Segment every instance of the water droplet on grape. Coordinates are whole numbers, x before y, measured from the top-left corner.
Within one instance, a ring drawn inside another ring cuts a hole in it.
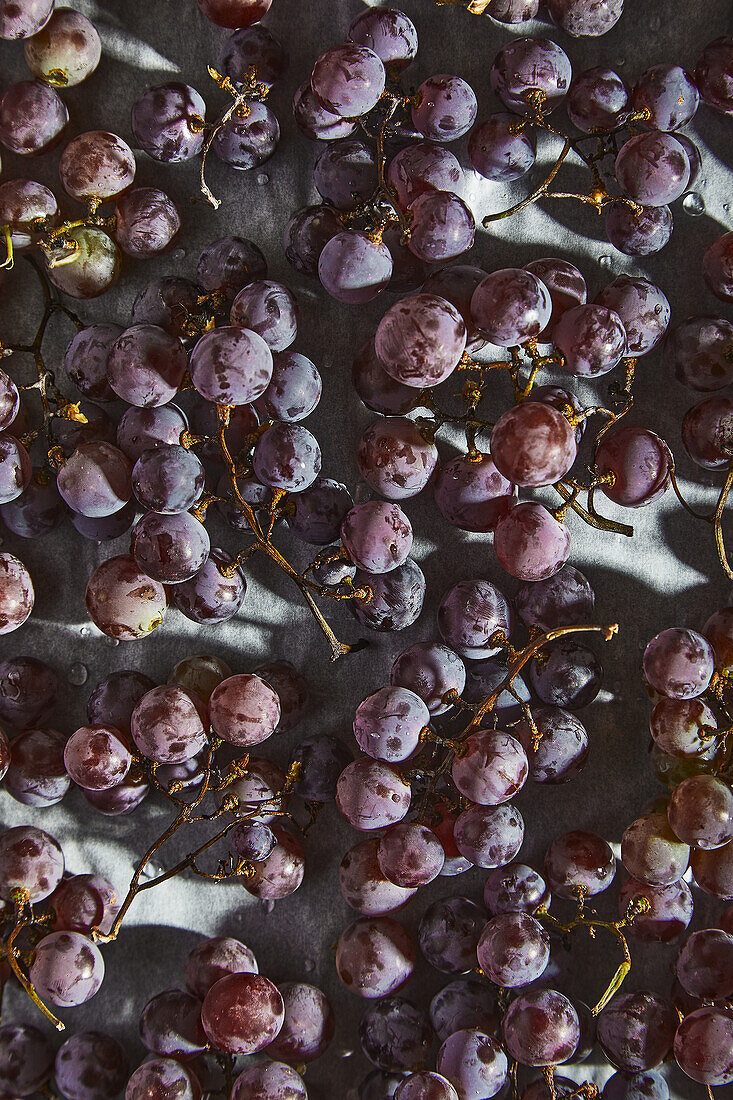
[[[701,195],[696,192],[689,192],[684,197],[682,203],[683,208],[688,215],[693,216],[699,216],[703,214],[705,210],[705,204]]]
[[[304,968],[307,973],[311,973],[315,968],[315,963],[312,959],[308,958],[304,960]]]
[[[606,268],[610,268],[612,265],[612,257],[609,255],[602,255],[599,259],[599,263],[602,267]]]
[[[269,183],[270,179],[269,175],[263,172],[258,174],[256,178],[257,184],[261,186]]]
[[[74,662],[69,667],[67,675],[69,683],[75,686],[81,686],[88,680],[88,670],[85,665],[79,662]]]

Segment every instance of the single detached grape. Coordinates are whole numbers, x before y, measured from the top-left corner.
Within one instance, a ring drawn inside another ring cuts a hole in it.
[[[115,1096],[125,1087],[129,1073],[127,1056],[123,1048],[112,1036],[100,1031],[81,1031],[70,1037],[58,1050],[54,1064],[54,1076],[57,1087],[66,1100],[102,1100],[106,1097]]]
[[[733,1082],[733,1061],[730,1052],[733,1047],[733,1019],[729,1011],[712,1007],[704,1007],[690,1013],[681,1022],[674,1037],[674,1055],[677,1063],[687,1076],[700,1083],[711,1086],[722,1086]]]
[[[733,378],[730,359],[733,345],[733,325],[725,319],[707,316],[695,316],[683,321],[670,331],[665,342],[665,351],[672,370],[678,381],[692,389],[705,392],[718,390],[728,385]]]
[[[673,224],[672,214],[668,206],[643,206],[639,209],[620,203],[612,203],[608,209],[605,219],[605,229],[609,242],[620,251],[630,256],[644,256],[658,252],[666,245],[671,236]]]
[[[138,187],[119,197],[115,211],[115,239],[125,253],[135,258],[147,259],[168,251],[173,245],[181,226],[180,216],[173,202],[166,193],[156,188]]]
[[[669,488],[672,457],[666,444],[659,436],[644,427],[623,426],[604,435],[596,452],[596,467],[600,475],[611,473],[613,479],[600,484],[601,492],[615,503],[624,507],[644,507],[659,498]]]
[[[548,9],[553,20],[557,23],[569,34],[575,37],[593,37],[605,34],[620,20],[625,0],[601,0],[595,3],[589,4],[584,0],[548,0]]]

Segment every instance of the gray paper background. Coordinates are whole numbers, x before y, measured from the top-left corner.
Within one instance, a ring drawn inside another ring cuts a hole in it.
[[[31,653],[50,662],[59,672],[63,697],[55,725],[69,733],[81,723],[90,687],[115,668],[136,667],[165,682],[174,662],[197,651],[217,654],[236,671],[248,671],[267,658],[286,657],[308,675],[313,701],[303,726],[264,745],[263,754],[285,762],[293,745],[306,734],[325,731],[349,740],[353,711],[362,697],[387,682],[393,657],[412,642],[436,637],[435,609],[444,590],[461,578],[488,577],[511,595],[518,586],[499,569],[488,539],[450,529],[427,494],[404,505],[416,531],[415,553],[429,584],[424,612],[414,627],[398,635],[370,635],[370,648],[331,666],[319,632],[296,591],[275,568],[256,559],[248,568],[248,597],[237,619],[216,628],[200,628],[171,610],[163,627],[146,641],[114,645],[87,623],[83,600],[85,582],[100,560],[125,549],[85,542],[67,525],[43,541],[25,542],[2,530],[3,549],[19,554],[33,574],[37,595],[34,613],[22,630],[0,640],[0,654]],[[291,122],[290,99],[323,49],[342,40],[361,0],[275,0],[265,24],[283,39],[291,54],[290,71],[270,97],[283,129],[277,153],[262,169],[240,174],[210,160],[209,183],[223,201],[217,213],[196,202],[198,163],[162,167],[139,153],[137,181],[167,189],[183,212],[184,230],[178,251],[150,264],[128,262],[118,287],[99,300],[77,306],[83,319],[126,322],[135,293],[151,278],[166,272],[193,277],[203,245],[229,232],[252,238],[266,252],[271,274],[297,291],[303,321],[295,347],[315,360],[324,378],[324,398],[309,423],[324,451],[323,471],[357,489],[356,440],[371,417],[350,388],[350,359],[394,298],[385,294],[363,309],[343,307],[289,267],[282,254],[282,232],[292,212],[318,199],[311,178],[317,150]],[[598,831],[614,843],[644,803],[659,790],[646,760],[648,705],[638,671],[645,641],[666,625],[701,626],[714,608],[730,602],[731,587],[718,566],[709,527],[683,514],[670,491],[659,503],[630,517],[608,505],[607,513],[635,524],[634,540],[593,531],[571,514],[572,563],[587,573],[597,591],[599,620],[621,624],[617,641],[597,644],[606,668],[605,691],[581,716],[591,732],[591,761],[579,779],[557,790],[528,784],[517,801],[528,825],[522,860],[540,862],[549,839],[573,826]],[[340,856],[359,838],[330,807],[307,838],[308,864],[304,885],[270,912],[237,886],[213,887],[184,875],[136,900],[119,940],[104,950],[108,972],[102,990],[88,1006],[61,1014],[71,1030],[102,1026],[125,1041],[134,1067],[144,1056],[136,1033],[138,1013],[153,993],[183,983],[184,956],[202,934],[235,934],[255,949],[261,971],[274,980],[313,981],[326,991],[336,1011],[337,1039],[306,1076],[312,1098],[345,1097],[369,1068],[358,1047],[357,1024],[365,1005],[343,989],[336,978],[332,945],[353,915],[337,892]],[[706,247],[730,226],[731,121],[703,106],[688,131],[704,152],[702,179],[695,185],[706,211],[696,218],[674,204],[675,231],[668,247],[638,264],[604,242],[602,219],[575,204],[540,204],[483,232],[467,259],[490,270],[556,254],[576,262],[586,276],[591,300],[605,282],[622,272],[642,273],[660,284],[671,301],[674,322],[693,312],[732,316],[704,287],[699,266]],[[207,62],[216,64],[226,34],[202,18],[193,0],[75,0],[97,25],[104,41],[103,61],[91,80],[64,93],[77,131],[104,127],[131,141],[129,107],[146,86],[180,78],[201,90],[213,111],[225,101],[206,73]],[[604,62],[632,83],[649,64],[670,61],[692,68],[704,44],[731,29],[729,0],[628,0],[622,20],[602,39],[576,41],[544,23],[531,24],[531,34],[549,34],[567,50],[576,72]],[[0,818],[5,825],[34,822],[61,840],[70,871],[106,873],[123,896],[135,859],[168,821],[168,809],[153,796],[131,817],[111,820],[93,813],[75,790],[57,808],[33,812],[0,793]],[[418,28],[421,51],[405,82],[411,87],[435,72],[458,72],[470,81],[479,99],[479,119],[498,108],[487,79],[495,51],[514,36],[504,26],[423,0],[403,0]],[[695,396],[673,381],[659,352],[640,361],[632,422],[648,424],[665,437],[678,457],[680,478],[693,503],[710,508],[719,480],[694,469],[682,451],[679,423]],[[617,962],[609,941],[601,940],[590,955],[580,943],[562,963],[569,989],[594,1001]],[[29,296],[37,292],[19,264],[5,282],[0,339],[13,342],[30,332]],[[649,946],[636,954],[627,989],[648,985],[667,993],[676,947]],[[431,900],[453,892],[480,898],[485,874],[476,870],[455,880],[438,879],[399,915],[412,929]],[[487,183],[467,170],[467,196],[477,216],[504,207],[525,192]],[[4,154],[2,173],[55,181],[59,151],[32,163]],[[446,981],[420,960],[404,994],[422,1004]],[[20,45],[0,42],[3,84],[26,77]],[[8,994],[6,1019],[40,1020],[30,1004],[15,989]],[[326,609],[340,636],[353,641],[362,634],[344,608]],[[703,1087],[669,1073],[677,1097],[704,1097]],[[307,562],[305,548],[283,531],[277,538],[295,562]],[[718,909],[696,889],[696,922],[703,925]],[[67,682],[68,667],[83,662],[90,676],[81,688]],[[592,1062],[568,1071],[579,1080],[608,1076]],[[238,545],[234,533],[216,525],[213,541],[231,550]],[[564,182],[571,189],[585,185],[578,165],[568,164]],[[61,324],[50,360],[59,363],[69,332]],[[553,155],[541,144],[535,183]],[[601,899],[602,912],[615,915],[615,890]],[[190,848],[184,839],[172,845],[171,860]],[[465,139],[449,147],[466,163]]]

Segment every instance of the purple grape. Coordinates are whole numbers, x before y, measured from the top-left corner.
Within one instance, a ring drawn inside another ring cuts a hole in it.
[[[86,937],[74,932],[58,931],[45,936],[36,946],[34,958],[29,970],[29,977],[39,995],[50,1000],[52,1004],[62,1007],[74,1007],[90,1000],[98,991],[103,979],[105,970],[102,956],[95,944]]]
[[[49,480],[46,470],[35,470],[25,490],[13,500],[0,506],[0,517],[11,532],[19,537],[33,539],[42,537],[58,527],[69,512],[57,490],[55,480]]]
[[[581,72],[573,81],[567,96],[566,109],[571,122],[584,134],[603,133],[616,129],[621,124],[628,107],[630,95],[627,85],[615,70],[601,65]]]
[[[628,1073],[636,1073],[653,1068],[663,1061],[671,1049],[679,1019],[672,1003],[652,992],[643,990],[630,994],[617,994],[598,1016],[598,1038],[605,1055],[614,1065]]]
[[[500,473],[490,454],[457,455],[449,462],[441,466],[435,484],[435,498],[437,506],[447,521],[462,530],[485,532],[493,530],[498,522],[514,505],[514,485]]]
[[[707,687],[714,670],[714,655],[712,647],[705,637],[695,631],[683,628],[670,628],[661,632],[648,643],[644,655],[643,665],[646,678],[653,688],[669,698],[680,699],[693,699],[700,695]]]
[[[375,348],[378,357],[388,374],[398,382],[418,388],[437,384],[452,374],[461,358],[466,345],[466,326],[457,309],[444,299],[432,294],[421,293],[407,298],[391,307],[380,321],[375,338]]]
[[[616,313],[620,318],[627,336],[627,347],[629,354],[638,357],[646,354],[659,344],[669,324],[670,308],[667,298],[657,286],[645,279],[622,275],[604,288],[596,298],[597,303]]]
[[[155,686],[154,681],[142,673],[135,670],[121,670],[112,673],[96,685],[87,702],[87,717],[91,724],[111,725],[125,732],[129,731],[132,714],[137,704],[144,695]]]
[[[271,87],[286,74],[289,63],[289,57],[280,40],[265,27],[261,25],[254,25],[237,30],[226,39],[222,49],[220,71],[234,82],[246,85],[253,76],[258,83]]]
[[[341,533],[343,544],[353,562],[361,569],[378,574],[388,572],[403,564],[407,558],[412,545],[412,530],[409,520],[397,505],[379,501],[370,501],[355,506],[347,514],[342,524]]]
[[[331,296],[348,304],[361,304],[371,300],[387,286],[393,271],[393,261],[388,248],[383,242],[373,240],[364,234],[353,230],[347,230],[338,233],[326,242],[320,253],[318,264],[318,274],[322,284]]]
[[[162,514],[177,514],[192,508],[203,491],[205,476],[203,466],[194,453],[177,444],[161,443],[156,447],[143,452],[132,470],[132,487],[135,495],[143,507]]]
[[[210,539],[205,527],[194,516],[187,512],[171,515],[163,515],[149,511],[136,525],[132,533],[131,550],[136,562],[145,573],[154,580],[167,584],[175,584],[191,579],[207,561],[210,550]]]
[[[278,1100],[284,1096],[294,1100],[307,1100],[306,1084],[298,1072],[283,1062],[271,1061],[246,1068],[235,1079],[231,1095],[232,1100]]]
[[[445,860],[444,850],[436,834],[431,830],[417,822],[407,823],[403,822],[389,827],[382,838],[378,841],[377,854],[378,865],[383,874],[396,885],[405,888],[411,888],[426,884],[434,879],[441,871]]]
[[[0,835],[0,896],[7,903],[36,904],[51,895],[61,880],[64,870],[64,857],[58,842],[46,832],[32,826],[21,826],[5,830]]]
[[[206,18],[218,26],[233,28],[243,28],[259,21],[269,10],[272,0],[197,0],[199,8]]]
[[[106,1100],[122,1091],[128,1079],[129,1071],[126,1053],[116,1039],[102,1031],[81,1031],[70,1037],[57,1051],[54,1066],[54,1076],[57,1088],[66,1100]]]
[[[532,273],[520,268],[507,268],[490,273],[477,287],[471,300],[471,315],[474,323],[480,332],[493,343],[505,347],[514,346],[535,338],[547,327],[552,311],[552,302],[548,288]]]
[[[494,806],[508,801],[515,796],[525,783],[528,773],[527,757],[520,743],[513,737],[501,731],[493,730],[479,730],[469,736],[463,744],[462,754],[454,759],[452,769],[452,778],[459,792],[476,804],[487,806]]]
[[[447,1037],[440,1048],[436,1060],[437,1070],[453,1084],[458,1095],[466,1100],[477,1100],[493,1097],[500,1093],[507,1079],[508,1073],[507,1057],[496,1039],[476,1029],[461,1029]]]
[[[407,247],[419,259],[427,263],[438,263],[453,259],[470,249],[474,244],[475,226],[473,215],[464,201],[452,192],[437,190],[427,190],[417,196],[409,205],[408,211],[411,216],[410,231]]]
[[[580,1037],[580,1031],[578,1014],[568,999],[560,993],[552,989],[540,989],[519,995],[511,1004],[504,1018],[502,1027],[505,1047],[510,1056],[523,1066],[542,1066],[559,1064],[570,1059],[576,1051]]]
[[[615,163],[615,173],[621,190],[636,202],[653,207],[663,206],[680,197],[688,185],[690,173],[690,166],[685,150],[671,134],[653,131],[629,138],[618,153]]]
[[[676,976],[685,991],[692,996],[707,1001],[723,1000],[729,998],[733,989],[733,935],[717,928],[707,928],[694,933],[689,937],[679,953],[676,964]]]
[[[572,71],[569,59],[563,50],[549,39],[524,37],[514,40],[500,49],[495,58],[490,71],[491,87],[508,109],[522,115],[547,114],[556,108],[566,96],[572,77]]]
[[[423,142],[417,142],[401,149],[390,162],[387,171],[387,182],[392,187],[401,206],[405,209],[420,195],[434,190],[444,192],[457,192],[463,178],[461,166],[455,155],[441,146]]]
[[[573,308],[564,313],[553,330],[553,342],[562,356],[561,372],[581,377],[596,377],[607,373],[619,363],[627,351],[626,331],[619,315],[612,310],[596,304],[585,304]]]
[[[353,759],[353,754],[347,745],[329,734],[315,734],[306,738],[296,745],[292,755],[292,760],[300,765],[300,776],[295,786],[296,791],[304,800],[320,802],[330,802],[335,800],[338,776]]]
[[[277,1035],[282,1026],[284,1015],[283,1000],[274,984],[260,974],[234,973],[221,978],[207,991],[201,1013],[201,1021],[207,1037],[214,1046],[228,1053],[241,1054],[255,1053],[267,1046]]]
[[[722,301],[733,301],[733,233],[722,234],[707,250],[702,260],[702,273],[706,284],[713,294]]]
[[[376,53],[364,46],[346,43],[327,50],[317,61],[312,72],[311,86],[316,99],[326,110],[343,118],[351,119],[367,113],[376,105],[384,90],[386,77],[383,63]]]
[[[450,982],[431,999],[429,1012],[431,1023],[439,1040],[443,1043],[451,1034],[464,1029],[475,1029],[490,1034],[495,1032],[497,1023],[492,996],[486,983],[472,978]]]
[[[667,809],[669,823],[678,838],[693,848],[704,849],[713,849],[721,847],[733,839],[733,793],[727,783],[711,775],[701,774],[684,779],[674,790]]]
[[[593,37],[605,34],[619,21],[623,10],[624,0],[598,0],[590,4],[585,0],[548,0],[548,10],[553,20],[569,34],[575,37]]]
[[[653,1069],[630,1076],[622,1072],[617,1072],[607,1081],[603,1091],[603,1100],[669,1100],[669,1088],[665,1079]]]
[[[416,28],[407,15],[398,9],[380,6],[360,13],[350,24],[347,36],[350,41],[369,48],[379,57],[390,72],[400,73],[417,55],[418,41]]]
[[[500,564],[511,575],[523,581],[538,581],[553,576],[565,564],[570,550],[569,533],[564,523],[556,519],[544,506],[534,502],[523,502],[514,508],[498,522],[495,531],[494,549]]]
[[[288,518],[288,525],[300,539],[311,544],[321,546],[327,545],[339,537],[340,529],[346,515],[353,505],[351,496],[345,485],[331,479],[318,477],[311,487],[298,493],[293,502],[293,512]]]
[[[390,500],[402,500],[416,495],[427,485],[437,465],[438,453],[435,444],[424,436],[413,421],[400,417],[388,417],[375,422],[366,429],[360,441],[357,457],[360,473],[370,487]]]
[[[274,826],[273,830],[277,842],[269,856],[255,866],[254,874],[243,883],[247,892],[264,901],[276,901],[289,896],[297,890],[303,881],[305,870],[305,850],[297,838],[283,829]]]
[[[43,1088],[50,1076],[54,1063],[53,1049],[48,1039],[39,1029],[27,1024],[6,1024],[0,1028],[0,1087],[9,1095],[20,1097],[31,1096]],[[5,29],[4,24],[8,17],[0,7],[0,29]]]
[[[491,433],[491,445],[493,458],[499,472],[510,482],[516,485],[534,487],[552,484],[565,476],[573,465],[577,454],[577,443],[574,429],[568,419],[549,404],[528,400],[511,408],[501,415]]]
[[[534,782],[552,784],[563,783],[575,778],[585,766],[589,749],[588,735],[584,725],[574,714],[555,706],[533,707],[533,718],[541,738],[535,742],[533,731],[524,719],[515,731],[527,754],[530,769],[529,776]]]
[[[674,1054],[676,1062],[687,1076],[698,1082],[711,1086],[720,1086],[733,1083],[733,1058],[730,1053],[733,1048],[733,1019],[729,1011],[710,1007],[703,1007],[691,1013],[681,1021],[674,1039]]]
[[[349,137],[356,129],[357,124],[355,119],[343,117],[325,108],[315,95],[310,82],[306,82],[297,89],[293,99],[293,113],[298,126],[304,134],[312,140],[333,140]]]
[[[154,1054],[186,1060],[206,1050],[207,1042],[200,1021],[202,1001],[183,990],[173,989],[159,993],[144,1006],[139,1021],[140,1037],[145,1047]]]
[[[21,39],[37,34],[50,17],[54,8],[55,0],[0,0],[0,38],[7,39]]]
[[[20,411],[20,397],[18,389],[15,383],[5,371],[0,370],[0,432],[9,428]]]
[[[212,143],[212,148],[217,157],[227,166],[240,170],[249,170],[266,162],[274,153],[280,137],[280,127],[276,115],[266,103],[252,99],[244,102],[242,108],[242,117],[237,111],[218,129]]]
[[[121,737],[120,732],[112,727],[96,726],[83,726],[70,736],[64,750],[64,764],[71,779],[80,786],[92,790],[106,790],[115,786],[122,782],[130,769],[132,762],[132,757]]]
[[[174,397],[183,380],[186,367],[186,354],[180,340],[153,324],[137,324],[125,330],[112,345],[107,361],[108,380],[114,392],[132,405],[143,408],[164,405]]]
[[[380,841],[375,838],[369,838],[357,844],[344,855],[339,868],[339,885],[342,897],[350,907],[365,916],[380,916],[396,911],[407,903],[415,895],[416,887],[403,887],[392,882],[381,869],[378,860],[378,853]]]
[[[176,686],[164,685],[151,688],[137,704],[131,716],[130,725],[133,741],[142,754],[153,761],[164,763],[175,763],[188,760],[203,749],[206,743],[206,713],[204,705],[190,693]]]
[[[308,206],[295,214],[291,219],[286,228],[283,241],[285,255],[289,263],[298,271],[305,274],[314,275],[318,274],[318,262],[322,251],[328,241],[342,231],[343,226],[335,211],[325,205]]]
[[[466,669],[460,657],[446,646],[438,643],[417,643],[401,653],[394,662],[391,672],[391,683],[412,690],[422,699],[431,715],[439,715],[450,709],[451,703],[444,698],[448,692],[462,693],[466,682]]]
[[[224,680],[213,690],[209,703],[211,725],[215,734],[231,744],[246,747],[261,743],[273,733],[280,718],[280,704],[277,694],[264,679],[252,674],[237,674]]]
[[[255,670],[256,674],[266,681],[277,693],[282,713],[277,727],[277,732],[286,732],[298,725],[307,710],[310,699],[309,687],[305,678],[288,660],[274,661],[258,666]]]
[[[40,79],[65,88],[79,84],[95,71],[101,56],[101,43],[99,33],[88,18],[75,10],[56,8],[40,32],[25,42],[24,50],[26,62],[31,71]]]
[[[0,504],[6,504],[20,497],[31,481],[32,473],[32,463],[27,450],[19,440],[8,432],[0,432]]]
[[[733,346],[733,325],[725,319],[708,316],[697,316],[688,318],[669,331],[665,343],[665,352],[673,372],[678,381],[694,390],[708,392],[721,389],[733,380],[733,369],[731,365],[731,350]]]
[[[648,903],[647,910],[636,915],[631,926],[631,930],[635,937],[642,942],[669,942],[679,936],[689,924],[693,913],[693,900],[691,892],[684,880],[664,886],[651,886],[630,877],[622,886],[619,895],[619,916],[625,916],[630,902],[644,898]]]
[[[369,1006],[362,1017],[359,1027],[359,1036],[363,1052],[372,1064],[384,1070],[407,1071],[416,1069],[426,1060],[432,1044],[432,1029],[425,1014],[408,1001],[400,997],[389,997]]]
[[[149,784],[144,776],[136,775],[130,780],[129,774],[125,781],[117,786],[107,791],[96,792],[80,789],[85,800],[98,812],[106,816],[123,816],[132,813],[144,800],[150,792]]]
[[[299,353],[290,351],[273,354],[273,371],[269,385],[258,402],[258,408],[270,419],[277,419],[291,422],[300,421],[311,414],[320,400],[322,385],[321,377],[317,369],[310,359]]]
[[[362,757],[347,765],[340,775],[337,783],[336,800],[339,810],[352,827],[365,831],[382,828],[403,820],[409,810],[411,798],[410,785],[391,764]]]
[[[93,928],[100,927],[105,933],[110,929],[120,909],[112,884],[102,876],[94,875],[74,875],[62,881],[52,896],[51,903],[54,912],[53,929],[58,930],[74,931],[86,934],[91,933]]]
[[[473,129],[468,144],[468,155],[473,167],[481,176],[496,182],[510,182],[524,176],[534,166],[536,155],[536,140],[534,130],[518,121],[515,114],[499,112],[492,115]]]
[[[499,634],[507,638],[511,632],[511,613],[509,605],[501,592],[487,581],[461,581],[447,592],[440,604],[437,618],[439,630],[445,642],[462,657],[474,660],[491,656],[500,650],[495,643],[495,635]]]
[[[44,662],[29,656],[18,656],[4,659],[0,664],[0,721],[9,723],[18,729],[32,727],[49,718],[56,704],[58,688],[58,679],[53,669]]]
[[[656,65],[644,70],[634,89],[633,104],[636,111],[649,111],[647,124],[660,131],[673,131],[687,124],[694,116],[699,105],[700,95],[698,89],[689,73],[679,65]]]
[[[614,879],[616,868],[616,860],[609,844],[597,834],[581,830],[573,830],[558,837],[549,845],[545,858],[545,869],[548,882],[553,892],[561,897],[577,898],[581,894],[585,897],[594,896],[608,888]]]
[[[455,842],[461,855],[476,866],[484,868],[495,868],[511,862],[519,852],[524,838],[524,824],[521,814],[512,804],[506,803],[498,806],[471,806],[458,816],[454,831]]]
[[[65,236],[74,250],[73,262],[52,267],[44,257],[45,275],[55,287],[72,297],[80,299],[92,299],[107,291],[116,281],[120,274],[121,254],[116,244],[108,234],[100,229],[84,225],[66,230]]]
[[[115,134],[102,131],[91,131],[77,135],[65,148],[59,163],[59,174],[63,187],[69,196],[83,203],[91,199],[110,200],[131,186],[135,173],[135,160],[132,151],[124,141]]]
[[[199,309],[199,300],[204,294],[203,288],[187,279],[171,276],[152,280],[140,292],[133,303],[132,318],[134,324],[151,324],[161,328],[172,337],[182,337],[186,335],[192,314],[196,314]]]
[[[8,553],[0,553],[0,635],[9,633],[19,628],[27,620],[33,608],[35,596],[32,580],[25,566],[19,559]]]
[[[0,99],[0,143],[13,153],[23,156],[37,155],[50,149],[60,140],[69,120],[68,110],[55,90],[42,82],[30,80],[10,85]]]
[[[430,1071],[420,1070],[399,1084],[394,1094],[395,1100],[458,1100],[458,1094],[449,1081],[441,1075]]]
[[[241,289],[252,281],[265,279],[267,274],[267,264],[264,256],[260,250],[253,242],[243,238],[233,236],[222,238],[205,247],[200,256],[197,267],[197,279],[208,293],[222,293],[229,303]]]
[[[385,573],[375,573],[358,569],[353,579],[354,587],[369,590],[368,599],[353,599],[348,602],[352,613],[361,624],[377,631],[398,631],[412,625],[421,613],[426,591],[426,582],[423,572],[414,560],[408,557],[402,564]]]
[[[100,323],[83,328],[73,337],[66,350],[64,364],[69,379],[85,396],[97,401],[107,402],[116,400],[117,396],[110,386],[107,377],[106,368],[108,355],[114,343],[124,330],[120,326],[112,323]]]
[[[166,594],[162,584],[152,579],[142,571],[131,556],[121,555],[109,559],[101,564],[92,575],[86,588],[86,607],[91,619],[102,632],[110,636],[128,640],[145,636],[162,623],[167,604]]]
[[[231,325],[244,329],[248,332],[254,332],[263,339],[272,352],[282,351],[291,345],[297,333],[298,311],[296,299],[288,288],[277,282],[262,280],[249,283],[239,291],[232,304],[230,316]]]
[[[277,842],[277,838],[268,825],[256,822],[251,824],[243,822],[236,826],[228,835],[230,850],[243,859],[253,862],[259,862],[266,859],[272,852]]]
[[[191,354],[190,365],[191,377],[195,388],[206,400],[216,404],[229,405],[243,405],[254,401],[265,392],[272,374],[272,354],[264,339],[256,333],[236,326],[222,326],[206,333],[198,340]]]
[[[39,218],[42,224],[53,225],[57,220],[58,206],[55,196],[48,188],[34,181],[21,179],[7,180],[0,187],[0,217],[3,223],[9,226],[13,246],[17,251],[26,248],[32,243],[35,224]]]
[[[421,698],[409,689],[391,685],[368,696],[358,705],[353,724],[354,736],[361,750],[375,759],[396,763],[407,760],[419,745],[421,736],[430,719],[429,711]]]
[[[548,935],[538,920],[528,914],[519,912],[509,912],[494,917],[484,926],[477,945],[477,954],[479,965],[490,981],[503,988],[521,987],[539,979],[546,970],[550,956],[550,941]]]
[[[539,0],[489,0],[485,10],[488,15],[500,22],[510,24],[521,23],[536,17],[539,7]]]
[[[139,146],[155,160],[164,163],[175,163],[189,160],[200,152],[204,144],[206,104],[200,94],[189,85],[177,82],[171,82],[149,88],[133,103],[131,121],[132,131]]]
[[[131,478],[132,466],[126,455],[116,447],[103,441],[80,444],[57,475],[57,487],[65,503],[76,512],[89,518],[107,517],[119,511],[130,500],[132,493]]]
[[[636,879],[653,886],[667,886],[678,882],[686,871],[690,857],[690,848],[677,839],[669,826],[665,813],[651,813],[640,817],[631,823],[623,833],[621,847],[621,859],[627,871]]]
[[[509,913],[522,913],[533,914],[540,905],[549,908],[551,894],[546,882],[538,872],[524,864],[518,863],[499,868],[491,872],[486,880],[484,888],[484,903],[493,916]]]
[[[670,209],[666,205],[652,206],[644,206],[639,210],[619,201],[610,205],[605,218],[605,229],[609,242],[620,251],[630,256],[645,256],[660,251],[668,242],[672,233],[673,219]]]
[[[384,369],[376,354],[373,339],[361,346],[355,356],[352,369],[352,381],[357,394],[367,407],[374,411],[387,415],[397,415],[409,412],[419,399],[419,392],[415,388],[396,381]]]
[[[537,627],[544,631],[589,621],[594,617],[595,595],[587,579],[580,571],[569,565],[565,566],[551,578],[522,586],[515,597],[514,605],[522,621],[529,627]]]
[[[703,400],[688,410],[683,419],[682,428],[683,443],[689,457],[698,465],[705,469],[721,469],[729,464],[733,447],[733,401],[724,395],[716,394]]]
[[[173,604],[189,619],[203,625],[227,621],[237,614],[242,605],[246,592],[246,582],[239,569],[235,568],[231,577],[221,570],[229,571],[234,565],[233,560],[227,553],[218,548],[213,548],[207,560],[193,577],[175,586],[172,595]]]
[[[230,937],[213,937],[203,939],[189,954],[187,959],[185,973],[187,987],[198,999],[203,1000],[209,990],[219,979],[231,974],[240,973],[258,974],[257,962],[251,950],[238,940]]]
[[[715,716],[708,706],[700,699],[696,698],[685,700],[662,698],[656,704],[650,717],[650,731],[655,742],[661,750],[676,757],[687,758],[706,755],[717,744],[717,724]]]
[[[602,684],[603,669],[596,655],[587,647],[571,638],[558,639],[544,650],[541,655],[535,658],[530,667],[530,681],[536,693],[543,703],[572,709],[579,709],[586,706],[596,698]]]
[[[329,145],[322,151],[314,166],[314,182],[325,203],[340,210],[349,210],[371,198],[378,184],[376,161],[371,151],[363,141],[356,139],[345,139]]]
[[[136,187],[119,198],[115,210],[115,240],[126,254],[139,259],[152,258],[170,249],[180,230],[181,225],[180,216],[172,199],[164,192],[156,188]]]
[[[373,918],[363,917],[356,920],[346,928],[339,938],[336,953],[336,966],[339,977],[349,991],[365,999],[377,999],[395,992],[411,975],[415,961],[415,945],[409,932],[398,922],[387,916]]]
[[[733,114],[733,40],[728,36],[722,36],[707,44],[699,58],[695,71],[695,81],[704,102],[715,109],[727,114]]]
[[[477,103],[474,91],[466,81],[456,75],[440,74],[431,77],[421,83],[416,91],[416,102],[411,109],[412,124],[419,133],[428,140],[443,142],[456,140],[468,132],[476,119]]]
[[[467,265],[453,265],[439,270],[430,275],[423,285],[423,292],[445,299],[455,307],[463,319],[468,331],[466,350],[471,351],[480,349],[485,343],[484,339],[475,329],[470,308],[472,296],[478,285],[487,277],[487,273],[480,268]]]
[[[298,424],[276,422],[269,427],[256,443],[253,459],[254,473],[260,482],[276,490],[296,493],[306,489],[314,483],[321,468],[321,453],[317,440],[307,429]]]
[[[133,1073],[129,1079],[125,1091],[125,1100],[160,1100],[172,1094],[179,1100],[195,1100],[201,1094],[201,1087],[193,1071],[172,1059],[164,1058],[153,1058],[142,1063]]]
[[[4,788],[11,797],[25,805],[42,808],[59,803],[70,789],[71,782],[64,765],[65,738],[54,730],[30,729],[14,738],[10,747],[10,762],[4,777]]]

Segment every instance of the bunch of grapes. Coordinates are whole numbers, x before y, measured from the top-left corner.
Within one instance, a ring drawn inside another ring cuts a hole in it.
[[[218,70],[209,66],[209,73],[219,87],[230,95],[231,100],[213,123],[206,123],[206,103],[198,91],[186,83],[169,82],[149,88],[140,95],[132,107],[131,126],[137,145],[158,163],[181,163],[201,155],[201,189],[206,200],[216,209],[220,204],[205,182],[205,162],[210,149],[223,164],[238,170],[249,170],[261,165],[273,155],[280,137],[279,123],[267,100],[272,87],[287,72],[289,56],[278,38],[258,22],[270,8],[270,0],[198,0],[201,12],[216,25],[235,29],[223,44]]]

